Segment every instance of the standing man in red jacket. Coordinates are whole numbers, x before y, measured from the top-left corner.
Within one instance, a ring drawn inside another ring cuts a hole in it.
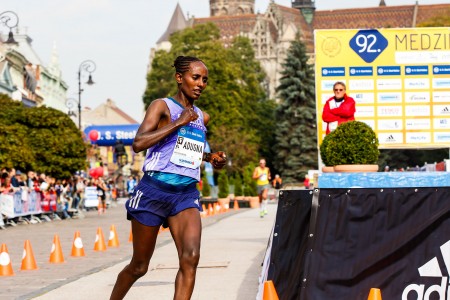
[[[349,121],[355,120],[354,116],[355,110],[355,102],[353,98],[347,96],[345,83],[338,81],[333,85],[334,96],[328,99],[323,109],[322,120],[327,123],[326,134],[328,134],[335,129],[336,129],[339,124]]]

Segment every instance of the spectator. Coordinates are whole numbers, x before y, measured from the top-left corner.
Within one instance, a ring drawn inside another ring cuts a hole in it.
[[[272,182],[272,186],[275,190],[275,194],[276,200],[279,200],[279,190],[281,189],[282,185],[282,180],[279,174],[276,174],[274,180]]]
[[[353,98],[347,96],[346,91],[346,85],[342,82],[338,81],[333,85],[334,96],[328,99],[325,105],[324,105],[322,117],[323,121],[327,123],[326,134],[328,134],[332,131],[336,129],[339,124],[349,121],[355,120],[354,116],[355,110],[355,102]]]
[[[309,189],[310,188],[310,184],[309,175],[305,175],[303,184],[304,184],[305,189]]]
[[[136,185],[137,185],[137,182],[134,176],[130,176],[128,181],[127,182],[127,190],[128,194],[132,194]]]
[[[128,158],[123,141],[119,139],[120,140],[117,140],[115,145],[114,148],[114,153],[115,159],[118,165],[121,166],[126,165],[128,161]],[[123,158],[124,156],[125,158],[125,159]]]

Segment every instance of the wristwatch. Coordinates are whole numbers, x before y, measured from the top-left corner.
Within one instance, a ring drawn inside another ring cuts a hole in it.
[[[211,153],[209,153],[205,152],[204,154],[203,152],[203,159],[201,160],[208,162],[212,161],[211,160]]]

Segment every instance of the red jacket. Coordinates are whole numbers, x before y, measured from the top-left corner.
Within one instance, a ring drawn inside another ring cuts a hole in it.
[[[344,99],[340,106],[336,108],[330,108],[330,102],[334,100],[334,96],[328,99],[323,109],[322,120],[327,123],[326,134],[330,133],[329,123],[338,121],[338,125],[345,122],[355,120],[354,116],[355,110],[355,102],[353,98],[349,97],[345,94]]]

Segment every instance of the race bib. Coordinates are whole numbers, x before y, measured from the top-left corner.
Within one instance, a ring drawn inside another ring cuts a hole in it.
[[[187,126],[183,126],[178,130],[178,134],[177,141],[175,145],[173,153],[170,160],[173,163],[177,165],[193,169],[200,167],[202,160],[203,153],[205,141],[205,133],[201,130],[191,127]]]
[[[329,123],[329,127],[330,131],[334,131],[337,127],[338,125],[338,121],[334,121],[336,122],[331,122]]]

